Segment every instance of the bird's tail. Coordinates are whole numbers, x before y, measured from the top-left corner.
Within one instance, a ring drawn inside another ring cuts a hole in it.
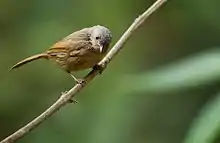
[[[47,53],[39,53],[41,54],[37,54],[27,58],[15,64],[15,65],[10,68],[10,71],[23,65],[38,59],[48,59],[48,57]]]

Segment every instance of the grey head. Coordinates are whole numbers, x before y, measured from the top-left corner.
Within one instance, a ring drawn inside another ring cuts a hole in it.
[[[111,33],[109,29],[103,26],[97,25],[96,26],[90,27],[91,32],[90,30],[91,37],[90,37],[93,43],[94,44],[98,45],[100,49],[99,48],[100,52],[105,52],[107,51],[112,38],[112,37]]]

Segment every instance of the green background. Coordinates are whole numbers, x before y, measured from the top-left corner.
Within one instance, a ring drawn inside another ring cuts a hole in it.
[[[102,75],[96,78],[81,92],[75,98],[80,102],[75,105],[71,104],[63,108],[25,137],[17,142],[22,143],[130,143],[220,143],[220,137],[220,35],[219,0],[169,0],[166,4],[149,18],[142,27],[137,30],[129,40],[122,51],[112,61]],[[154,2],[150,0],[93,0],[89,1],[83,0],[0,0],[0,132],[0,139],[3,139],[36,117],[57,100],[62,92],[74,86],[74,80],[67,74],[58,68],[53,63],[43,60],[36,61],[10,73],[7,71],[11,66],[20,60],[31,55],[44,51],[61,38],[79,29],[99,24],[107,27],[112,31],[113,39],[111,46],[116,42],[137,16],[146,10]],[[80,77],[86,74],[89,70],[75,74]]]

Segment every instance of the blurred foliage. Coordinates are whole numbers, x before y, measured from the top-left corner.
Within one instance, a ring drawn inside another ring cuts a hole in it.
[[[213,99],[211,99],[210,103],[206,103],[208,104],[201,110],[201,116],[198,116],[195,120],[191,129],[188,133],[185,143],[198,143],[214,142],[217,135],[218,135],[220,124],[219,116],[220,104],[220,98],[219,94]]]
[[[214,0],[206,1],[197,0],[189,1],[168,0],[167,4],[151,16],[146,22],[132,37],[127,43],[124,48],[109,65],[102,75],[98,77],[76,97],[80,104],[66,106],[25,137],[17,142],[21,143],[58,142],[91,143],[179,143],[220,143],[220,117],[218,112],[220,107],[219,97],[220,87],[220,28],[219,9],[220,1]],[[104,25],[111,29],[113,36],[112,46],[138,15],[151,5],[155,1],[149,0],[140,0],[136,1],[116,0],[105,1],[97,0],[90,1],[76,0],[0,0],[0,7],[0,73],[0,139],[4,138],[37,116],[52,104],[59,97],[60,93],[72,87],[75,83],[71,78],[52,63],[44,60],[31,63],[15,71],[9,73],[8,69],[16,62],[26,57],[43,51],[61,38],[76,30],[97,24]],[[77,77],[85,75],[88,71],[77,73]]]

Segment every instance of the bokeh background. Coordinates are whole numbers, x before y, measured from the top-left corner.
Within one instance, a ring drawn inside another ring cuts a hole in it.
[[[126,44],[124,48],[112,61],[102,75],[96,78],[76,97],[79,103],[66,106],[25,137],[17,142],[22,143],[124,143],[220,143],[220,35],[219,0],[168,0],[168,3],[151,16],[141,28],[136,31],[132,37]],[[72,32],[80,29],[98,24],[104,25],[111,29],[113,36],[112,46],[138,15],[147,9],[154,1],[150,0],[111,0],[107,1],[99,0],[88,1],[84,0],[0,0],[0,132],[0,139],[4,138],[36,117],[60,97],[60,93],[71,88],[75,84],[72,78],[51,62],[40,60],[27,65],[15,71],[9,73],[8,70],[13,64],[26,57],[44,51],[58,40]],[[77,73],[78,77],[85,75],[88,71]]]

